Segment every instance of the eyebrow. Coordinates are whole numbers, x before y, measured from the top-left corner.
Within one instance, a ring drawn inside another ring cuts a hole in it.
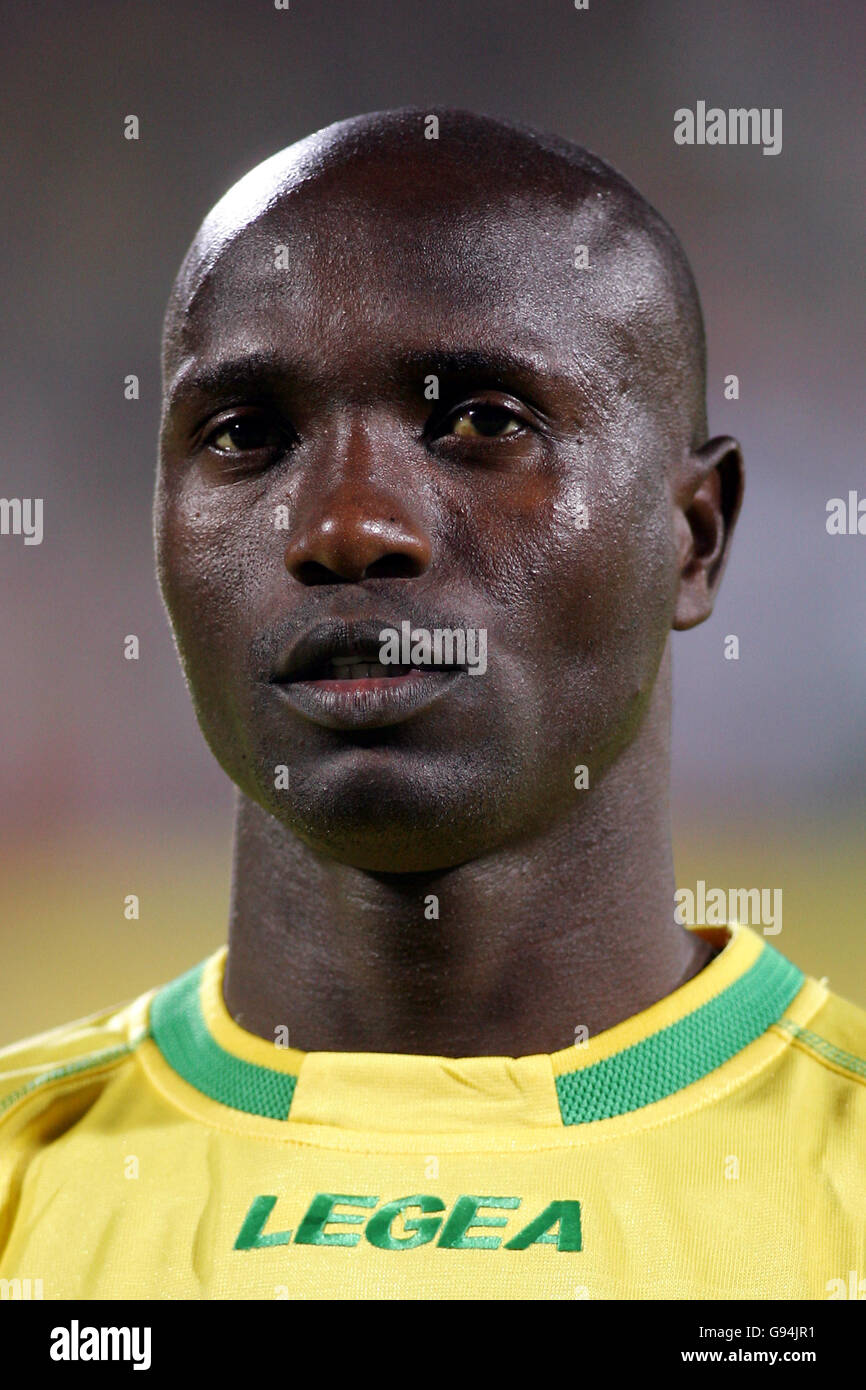
[[[383,370],[383,381],[434,375],[449,383],[496,381],[520,391],[532,405],[552,390],[584,390],[587,382],[586,368],[577,365],[569,372],[547,360],[542,354],[524,354],[509,349],[456,347],[452,349],[432,348],[413,348],[395,355],[390,366]],[[176,374],[166,392],[166,406],[169,411],[190,399],[213,398],[244,390],[276,390],[288,380],[302,383],[310,380],[309,363],[278,352],[257,351],[210,364],[190,360]]]
[[[412,371],[431,373],[443,376],[495,376],[539,382],[552,381],[563,375],[540,357],[530,356],[503,349],[458,348],[449,350],[411,350],[401,356],[400,361]]]
[[[243,389],[273,385],[288,375],[297,376],[302,368],[300,363],[294,363],[280,354],[255,352],[211,364],[200,364],[194,359],[187,362],[175,375],[165,392],[166,405],[170,409],[190,398],[221,395],[233,389]]]

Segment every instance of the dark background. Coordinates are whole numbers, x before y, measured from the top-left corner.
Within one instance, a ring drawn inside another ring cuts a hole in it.
[[[567,1],[295,0],[282,12],[266,0],[175,2],[0,5],[3,251],[0,274],[3,310],[1,496],[44,497],[45,537],[41,547],[0,536],[0,835],[0,1043],[91,1010],[166,979],[224,939],[233,794],[196,729],[153,576],[150,512],[159,400],[158,353],[161,315],[173,275],[203,213],[234,180],[262,158],[323,125],[370,109],[451,104],[514,118],[577,140],[609,159],[664,213],[682,238],[702,292],[708,333],[710,430],[740,437],[749,467],[745,509],[716,615],[704,628],[675,637],[675,788],[678,883],[784,889],[784,931],[773,943],[843,993],[866,1003],[866,941],[863,934],[866,663],[866,536],[828,536],[826,500],[866,486],[861,440],[864,17],[860,4],[591,0],[586,12]],[[783,108],[783,152],[770,158],[757,147],[675,146],[673,111],[702,99],[711,105]],[[123,896],[140,894],[141,920],[124,920]],[[125,634],[140,636],[141,660],[122,659]],[[123,377],[140,376],[141,400],[124,401]],[[740,401],[723,400],[723,377],[740,376]],[[739,635],[740,661],[722,658],[726,633]],[[123,139],[125,115],[140,117],[140,140]]]

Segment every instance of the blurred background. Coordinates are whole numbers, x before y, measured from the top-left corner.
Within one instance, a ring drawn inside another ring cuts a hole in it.
[[[708,331],[710,431],[740,438],[749,470],[744,512],[716,614],[705,627],[675,637],[674,802],[678,885],[783,889],[784,927],[772,944],[844,995],[866,1005],[866,845],[866,536],[828,536],[826,501],[866,488],[861,439],[864,10],[855,2],[595,0],[582,12],[569,0],[293,0],[284,12],[267,0],[172,0],[172,4],[50,3],[0,4],[3,225],[0,497],[44,497],[44,543],[0,535],[0,1045],[131,996],[189,967],[225,939],[233,792],[198,734],[154,581],[150,513],[159,403],[158,348],[163,308],[175,270],[205,210],[250,166],[301,136],[350,114],[403,105],[454,104],[524,121],[582,142],[617,165],[666,216],[682,238],[702,294]],[[783,108],[783,152],[764,157],[759,147],[676,147],[673,111],[697,104]],[[123,637],[138,634],[142,659],[123,660]],[[140,376],[140,400],[123,399],[126,374]],[[140,920],[124,919],[126,894],[140,895]],[[739,376],[740,400],[724,400],[724,376]],[[725,635],[739,636],[740,660],[724,660]],[[126,115],[139,116],[140,140],[122,138]]]

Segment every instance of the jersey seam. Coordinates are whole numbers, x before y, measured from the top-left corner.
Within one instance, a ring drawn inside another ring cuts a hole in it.
[[[88,1054],[72,1062],[53,1067],[27,1081],[0,1101],[0,1125],[4,1122],[17,1106],[30,1098],[42,1088],[62,1083],[71,1077],[88,1079],[83,1073],[92,1073],[110,1070],[127,1057],[133,1056],[148,1034],[146,1029],[129,1042]]]
[[[784,1018],[771,1025],[788,1038],[792,1044],[823,1066],[860,1084],[866,1086],[866,1059],[838,1047],[828,1039]],[[862,1072],[842,1060],[846,1058],[863,1068]],[[827,1048],[832,1055],[825,1055],[816,1044],[820,1044]]]

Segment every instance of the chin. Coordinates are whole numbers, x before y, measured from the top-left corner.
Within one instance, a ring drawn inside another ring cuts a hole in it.
[[[463,778],[445,773],[425,760],[421,766],[408,758],[386,768],[363,759],[348,766],[314,766],[296,770],[289,786],[281,795],[270,787],[261,788],[255,799],[281,825],[319,854],[354,867],[374,873],[423,873],[450,869],[486,853],[502,838],[504,828],[488,808],[509,803],[488,787],[482,795]]]
[[[444,838],[439,842],[428,839],[422,830],[408,829],[403,836],[382,837],[381,833],[359,831],[347,837],[343,835],[317,836],[304,829],[292,826],[292,830],[314,851],[323,857],[370,874],[426,875],[456,869],[477,855],[467,852],[466,843],[457,844]]]

